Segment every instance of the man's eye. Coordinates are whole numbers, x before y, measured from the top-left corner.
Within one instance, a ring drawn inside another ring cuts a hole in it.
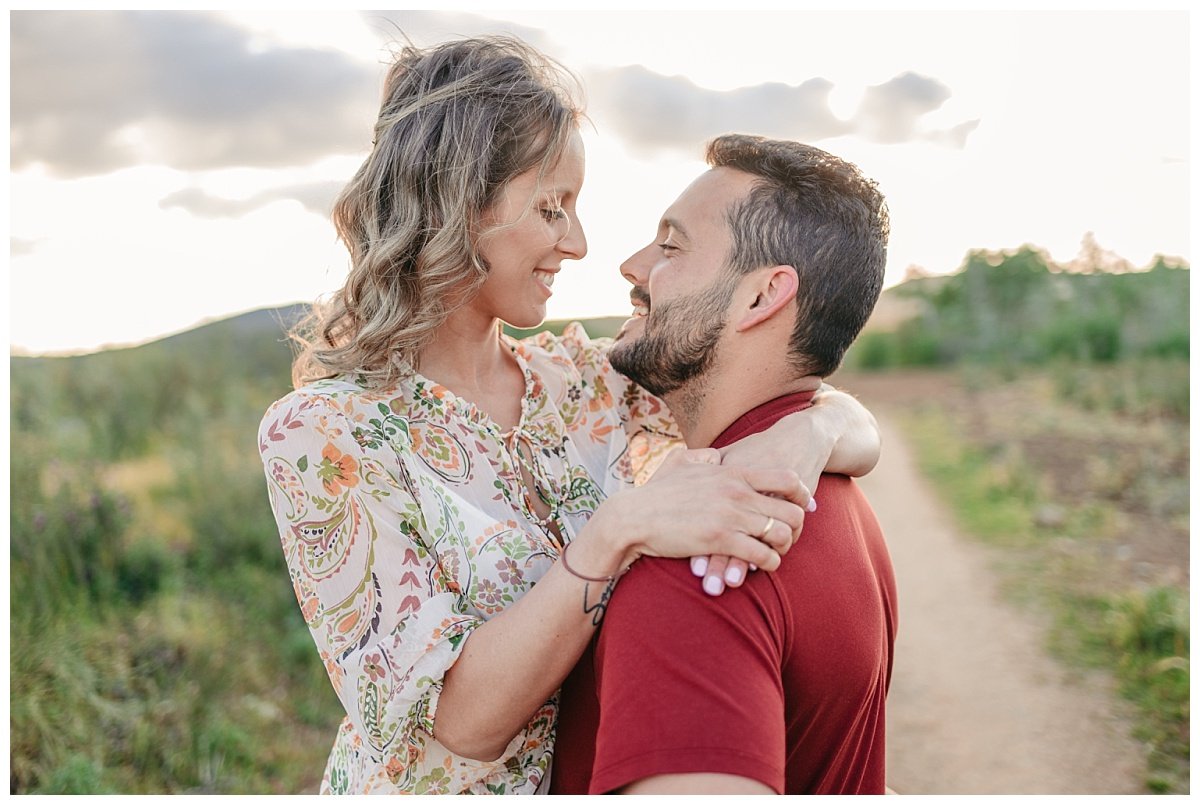
[[[665,253],[670,253],[679,249],[674,245],[665,242],[656,245]]]

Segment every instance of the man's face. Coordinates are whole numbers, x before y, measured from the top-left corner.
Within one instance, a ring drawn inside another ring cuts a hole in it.
[[[701,175],[671,204],[660,222],[656,239],[622,264],[622,273],[635,287],[630,291],[635,315],[622,328],[610,353],[610,362],[618,370],[657,396],[668,394],[708,370],[725,327],[729,303],[739,279],[726,268],[732,240],[728,222],[729,209],[749,192],[756,180],[749,174],[729,168],[715,168]]]

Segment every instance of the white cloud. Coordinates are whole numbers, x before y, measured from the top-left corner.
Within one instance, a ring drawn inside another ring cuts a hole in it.
[[[11,19],[11,167],[15,170],[42,163],[51,175],[69,177],[99,174],[139,164],[160,164],[181,169],[202,169],[242,165],[283,166],[309,163],[332,153],[354,152],[369,141],[371,116],[377,101],[376,70],[335,51],[306,48],[256,49],[250,34],[210,14],[189,12],[13,12]]]
[[[334,199],[345,183],[341,181],[323,181],[302,183],[267,189],[246,198],[235,199],[217,196],[195,187],[187,188],[172,193],[162,199],[158,205],[163,209],[179,208],[201,218],[236,218],[280,200],[297,200],[305,209],[326,219],[330,216]]]
[[[947,131],[922,129],[921,117],[939,108],[951,95],[949,88],[936,79],[905,72],[883,84],[869,88],[851,120],[836,118],[829,105],[834,83],[816,76],[797,86],[771,82],[722,91],[702,88],[682,76],[666,77],[637,65],[585,74],[593,116],[598,126],[609,127],[638,153],[649,154],[666,147],[695,154],[704,140],[733,131],[811,142],[852,134],[877,143],[894,144],[924,140],[961,148],[979,121],[967,121]]]

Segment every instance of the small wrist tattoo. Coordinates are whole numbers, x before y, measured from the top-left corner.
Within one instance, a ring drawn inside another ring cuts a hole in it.
[[[591,583],[585,585],[583,597],[583,613],[592,615],[592,625],[597,628],[602,621],[606,611],[608,602],[615,587],[617,579],[611,577],[604,586],[599,600],[596,604],[589,606],[588,601]]]

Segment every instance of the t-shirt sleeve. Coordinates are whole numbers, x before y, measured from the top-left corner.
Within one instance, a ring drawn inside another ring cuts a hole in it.
[[[596,647],[597,690],[600,702],[600,720],[589,794],[607,793],[654,775],[703,772],[731,774],[756,779],[782,794],[785,780],[785,736],[783,695],[779,669],[782,655],[782,606],[768,580],[755,578],[715,599],[704,594],[684,559],[642,559],[626,574],[614,592]]]
[[[444,676],[458,656],[462,643],[484,619],[469,609],[427,548],[428,528],[395,450],[404,449],[405,427],[381,405],[377,420],[348,414],[352,407],[335,395],[294,393],[269,409],[259,430],[259,446],[290,578],[302,612],[339,699],[365,745],[363,749],[384,766],[395,784],[421,758],[430,739]],[[483,777],[493,768],[464,759],[450,774],[462,782],[476,771]]]
[[[616,411],[627,437],[635,481],[640,484],[650,477],[668,452],[683,444],[682,436],[670,410],[663,401],[614,369],[607,357],[613,342],[611,338],[590,338],[580,322],[573,322],[565,327],[561,336],[543,332],[530,337],[530,341],[545,350],[565,356],[579,373],[583,386],[590,391],[589,405],[595,408],[606,408]]]

